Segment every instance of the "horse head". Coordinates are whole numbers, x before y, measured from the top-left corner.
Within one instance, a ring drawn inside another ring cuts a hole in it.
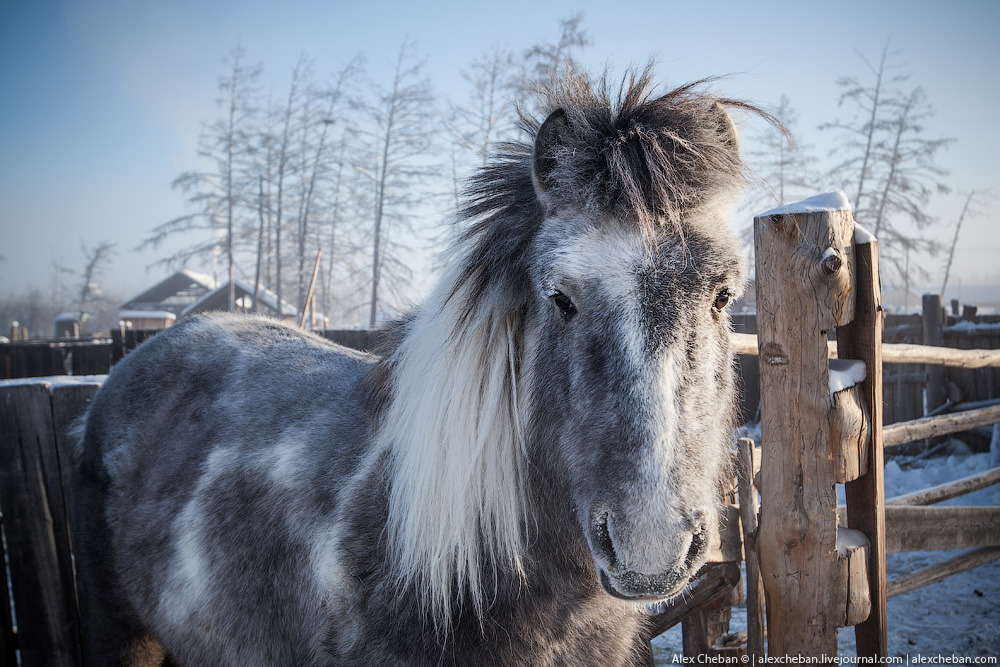
[[[724,107],[710,98],[676,93],[653,100],[634,93],[635,83],[615,108],[572,98],[584,89],[569,92],[536,132],[531,177],[545,215],[530,247],[532,288],[525,347],[526,366],[537,453],[565,487],[602,585],[610,595],[629,600],[661,599],[677,595],[706,560],[709,535],[717,525],[721,483],[731,445],[735,396],[728,304],[742,292],[745,279],[739,243],[723,217],[738,178],[740,161],[736,132]]]

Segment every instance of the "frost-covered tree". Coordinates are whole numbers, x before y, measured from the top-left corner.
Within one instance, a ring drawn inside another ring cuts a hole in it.
[[[312,272],[310,262],[322,245],[321,217],[324,213],[322,196],[330,192],[336,197],[344,174],[345,145],[352,122],[348,111],[357,104],[354,88],[361,71],[361,60],[357,57],[339,71],[326,86],[311,86],[300,110],[298,153],[298,206],[296,220],[296,252],[298,261],[297,282],[297,307],[301,313],[305,307],[305,295]],[[336,238],[338,206],[333,205],[333,222],[329,231],[332,239]]]
[[[578,52],[591,44],[590,37],[583,28],[583,13],[579,13],[560,21],[560,36],[556,42],[540,42],[526,49],[523,55],[523,67],[519,84],[519,92],[518,103],[521,108],[527,108],[532,95],[537,87],[551,87],[569,71],[581,69],[577,60]]]
[[[787,96],[782,95],[778,105],[771,113],[778,124],[765,124],[760,136],[748,142],[747,159],[752,176],[752,191],[750,195],[755,208],[764,206],[768,207],[790,202],[815,193],[819,179],[815,171],[816,160],[812,153],[812,145],[800,143],[798,130],[799,114],[791,105]]]
[[[420,189],[439,171],[429,160],[435,145],[435,100],[429,79],[422,76],[423,61],[417,61],[414,44],[407,39],[400,47],[396,61],[392,84],[376,90],[375,100],[368,109],[372,129],[370,134],[372,153],[371,169],[359,169],[368,175],[373,194],[372,221],[370,236],[371,249],[370,295],[368,324],[375,326],[385,292],[397,288],[399,282],[412,276],[404,254],[409,250],[407,242],[415,233],[415,211],[426,202],[426,193]]]
[[[0,335],[9,335],[12,323],[17,322],[22,333],[37,337],[43,337],[52,333],[55,317],[59,311],[59,302],[40,290],[34,288],[24,292],[0,296]]]
[[[111,260],[115,252],[115,243],[103,241],[89,248],[81,241],[81,249],[84,259],[82,268],[76,269],[65,267],[59,267],[60,272],[72,278],[72,285],[68,298],[76,311],[82,328],[85,324],[86,316],[88,312],[105,305],[107,301],[101,281],[110,265]]]
[[[984,197],[984,193],[980,191],[972,190],[967,195],[962,208],[957,219],[944,270],[944,275],[941,290],[941,294],[943,295],[947,286],[958,240],[963,222],[968,217],[974,217],[978,215],[983,211],[979,208],[982,203],[980,200]]]
[[[228,73],[219,82],[220,96],[217,101],[222,114],[216,121],[205,127],[199,141],[199,156],[207,160],[212,169],[186,171],[174,181],[173,186],[188,194],[188,203],[193,211],[157,226],[139,248],[156,247],[168,237],[182,233],[207,233],[202,238],[160,261],[169,265],[183,265],[192,260],[224,257],[230,286],[229,308],[234,309],[234,284],[238,235],[244,225],[247,203],[253,199],[256,192],[256,182],[248,177],[251,165],[249,160],[254,120],[259,112],[256,99],[260,67],[244,64],[245,51],[237,45],[227,57]]]
[[[511,137],[515,133],[516,115],[511,96],[519,81],[512,55],[507,50],[495,49],[484,56],[473,60],[469,67],[462,70],[462,76],[469,86],[467,100],[464,104],[453,104],[450,109],[448,125],[457,144],[469,152],[477,165],[485,165],[492,145],[497,142]]]
[[[821,129],[836,130],[839,141],[834,153],[840,160],[829,173],[832,181],[854,197],[855,217],[874,232],[879,239],[885,274],[906,283],[913,272],[925,280],[929,275],[920,265],[908,261],[911,252],[936,253],[940,245],[924,233],[936,220],[926,212],[934,193],[945,193],[949,188],[940,180],[948,173],[936,163],[938,152],[955,140],[950,138],[926,138],[924,121],[934,114],[922,89],[905,87],[908,77],[897,73],[899,68],[891,62],[887,45],[877,66],[863,59],[870,72],[870,81],[864,82],[851,76],[837,81],[844,89],[839,103],[854,112],[852,119],[822,125]]]

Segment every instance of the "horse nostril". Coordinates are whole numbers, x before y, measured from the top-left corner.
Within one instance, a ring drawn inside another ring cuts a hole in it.
[[[701,509],[697,509],[690,512],[687,518],[688,528],[692,534],[691,542],[685,560],[685,567],[689,569],[693,568],[697,561],[699,561],[708,547],[708,529],[707,512]]]
[[[594,527],[594,537],[595,547],[601,551],[609,560],[609,568],[614,569],[617,567],[617,560],[610,534],[608,525],[609,515],[606,513],[601,513],[595,518]]]

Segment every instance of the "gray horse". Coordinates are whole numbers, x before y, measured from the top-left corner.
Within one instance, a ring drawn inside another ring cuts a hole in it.
[[[524,122],[533,143],[507,145],[471,182],[453,265],[424,305],[391,327],[381,356],[353,352],[274,321],[221,315],[186,320],[156,336],[118,364],[90,408],[80,453],[76,542],[86,647],[90,664],[277,665],[618,665],[638,662],[646,629],[645,603],[678,596],[706,560],[708,536],[717,524],[720,480],[726,470],[733,423],[734,383],[726,304],[744,289],[744,262],[725,216],[742,182],[737,134],[725,108],[744,104],[707,95],[701,82],[656,96],[648,68],[612,90],[574,75],[546,94],[547,120]]]

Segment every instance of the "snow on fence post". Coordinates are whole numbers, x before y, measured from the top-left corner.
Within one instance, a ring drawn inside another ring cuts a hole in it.
[[[756,275],[762,414],[761,515],[757,545],[766,596],[769,654],[833,658],[837,653],[837,628],[865,620],[871,608],[868,574],[869,540],[861,532],[838,528],[835,484],[851,481],[867,473],[871,456],[869,410],[857,383],[865,378],[863,363],[828,359],[828,332],[854,320],[856,293],[855,227],[852,212],[843,193],[829,193],[755,217]]]

